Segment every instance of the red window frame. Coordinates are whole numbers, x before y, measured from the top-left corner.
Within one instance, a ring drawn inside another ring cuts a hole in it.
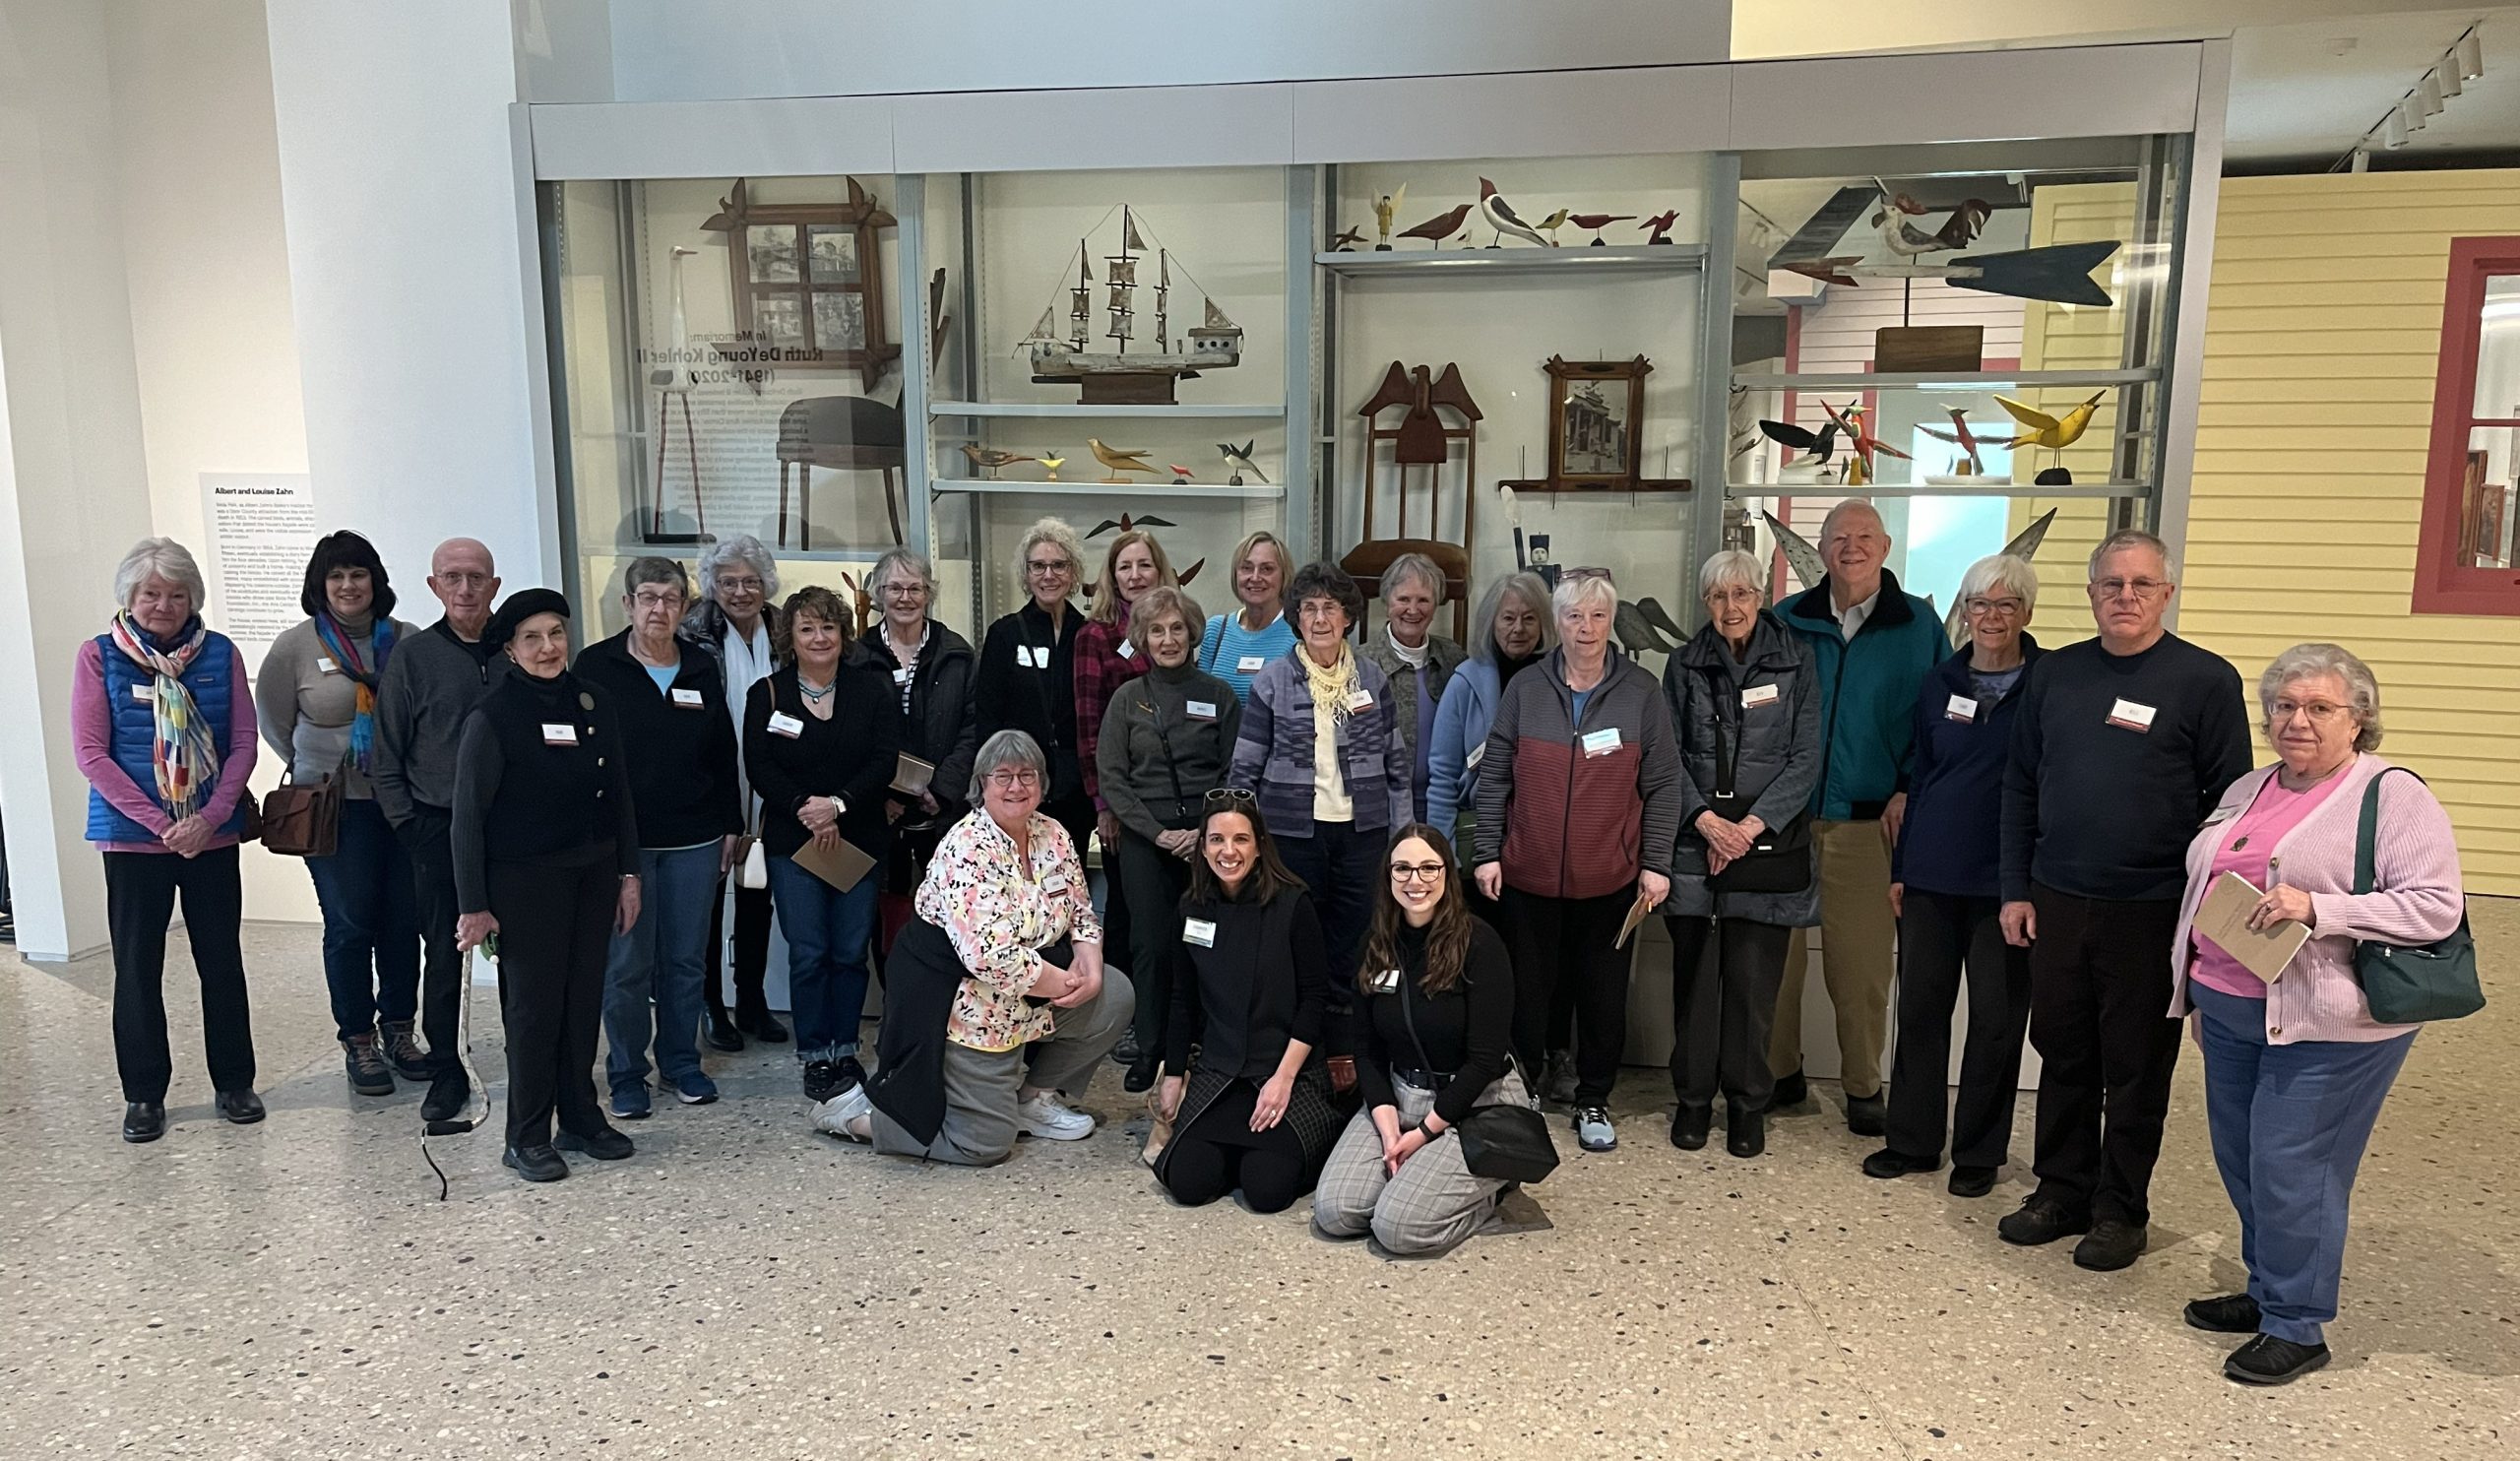
[[[2412,609],[2416,613],[2520,616],[2520,568],[2479,568],[2463,563],[2466,470],[2471,428],[2482,425],[2520,427],[2520,418],[2482,418],[2473,415],[2484,302],[2489,278],[2520,274],[2520,236],[2489,236],[2451,239]]]

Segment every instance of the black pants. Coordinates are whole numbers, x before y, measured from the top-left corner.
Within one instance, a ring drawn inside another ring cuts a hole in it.
[[[1570,992],[1576,1025],[1577,1074],[1575,1105],[1605,1106],[1614,1083],[1624,1048],[1631,950],[1610,947],[1635,896],[1633,887],[1587,899],[1537,896],[1506,886],[1501,900],[1515,974],[1515,1055],[1525,1071],[1544,1070],[1552,1003],[1561,988]]]
[[[1329,994],[1324,1029],[1324,1053],[1332,1057],[1354,1055],[1350,1017],[1354,1005],[1358,968],[1375,890],[1386,877],[1382,862],[1389,836],[1383,831],[1358,832],[1352,822],[1315,822],[1312,836],[1276,838],[1281,858],[1311,893],[1322,927],[1329,966]],[[1353,1111],[1359,1099],[1354,1087],[1333,1097],[1342,1111]]]
[[[604,1128],[593,1076],[600,1020],[606,956],[617,905],[620,872],[610,844],[602,844],[595,857],[565,867],[495,859],[488,864],[490,910],[499,922],[499,975],[509,1072],[508,1144],[520,1148],[549,1143],[555,1111],[560,1129],[586,1135]]]
[[[1471,868],[1465,865],[1455,869],[1453,875],[1459,880],[1471,913],[1498,933],[1512,947],[1502,904],[1479,891]],[[1561,983],[1551,1001],[1547,1032],[1547,1044],[1550,1050],[1570,1050],[1572,1043],[1573,1011],[1571,987]],[[1529,1073],[1537,1094],[1540,1071]]]
[[[1163,1181],[1174,1200],[1190,1207],[1215,1202],[1239,1186],[1246,1202],[1256,1212],[1273,1214],[1287,1210],[1317,1184],[1321,1163],[1307,1160],[1297,1137],[1284,1118],[1265,1132],[1249,1130],[1258,1093],[1256,1082],[1238,1078],[1205,1108],[1190,1124],[1176,1132],[1165,1156]]]
[[[2179,1023],[2166,1015],[2172,995],[2171,950],[2178,913],[2177,900],[2128,902],[2085,899],[2033,884],[2039,935],[2030,949],[2031,1006],[2029,1037],[2045,1066],[2037,1104],[2034,1171],[2040,1192],[2103,1218],[2147,1224],[2149,1181],[2160,1151],[2179,1043]]]
[[[1888,1100],[1887,1146],[1917,1159],[1939,1159],[1943,1149],[1951,1018],[1965,977],[1970,1011],[1957,1098],[1950,1119],[1951,1153],[1955,1166],[1996,1168],[2006,1161],[2014,1112],[2022,1043],[2030,1009],[2031,954],[2002,938],[1998,899],[1938,894],[1910,887],[1905,892],[1899,938],[1898,1033]]]
[[[1676,917],[1667,920],[1672,946],[1672,992],[1674,1039],[1670,1069],[1678,1106],[1688,1112],[1708,1112],[1720,1087],[1732,1112],[1744,1114],[1766,1111],[1774,1093],[1769,1045],[1792,928],[1739,918]]]
[[[1171,973],[1180,931],[1179,903],[1189,884],[1189,860],[1165,852],[1158,845],[1124,828],[1118,855],[1118,871],[1132,921],[1126,968],[1136,994],[1134,1029],[1142,1052],[1153,1054],[1162,1050],[1169,1015],[1172,985]]]
[[[732,969],[736,1013],[746,1020],[768,1014],[765,990],[766,965],[775,911],[772,890],[767,886],[757,889],[734,888],[735,917]],[[718,894],[713,898],[709,938],[711,953],[705,967],[704,995],[706,1008],[714,1022],[725,1019],[724,981],[727,945],[724,932],[724,887],[730,876],[721,878]]]
[[[460,1014],[467,962],[456,946],[456,927],[460,912],[451,852],[451,812],[415,802],[413,817],[397,830],[411,866],[423,961],[419,1016],[432,1073],[460,1068]]]
[[[256,1074],[245,975],[240,946],[241,889],[238,849],[232,845],[187,858],[171,854],[103,852],[109,935],[116,974],[112,1023],[119,1075],[126,1103],[162,1103],[172,1075],[162,982],[168,928],[179,895],[202,1000],[209,1071],[216,1091],[250,1091]]]

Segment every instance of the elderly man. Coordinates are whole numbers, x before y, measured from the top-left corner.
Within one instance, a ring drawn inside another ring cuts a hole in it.
[[[1807,643],[1822,695],[1823,760],[1809,806],[1819,881],[1824,980],[1835,1013],[1848,1125],[1858,1135],[1880,1135],[1885,1129],[1882,1066],[1894,961],[1895,918],[1889,902],[1890,849],[1899,835],[1913,751],[1914,711],[1924,679],[1951,650],[1932,605],[1903,592],[1885,565],[1893,542],[1877,511],[1867,502],[1849,498],[1832,509],[1823,524],[1820,549],[1828,580],[1784,603],[1778,613]],[[1805,1099],[1800,1031],[1808,946],[1797,928],[1791,943],[1770,1043],[1770,1069],[1778,1073],[1772,1107],[1788,1107]]]
[[[389,661],[378,689],[372,777],[378,804],[407,847],[416,887],[423,950],[421,1024],[430,1059],[431,1083],[420,1112],[424,1121],[449,1120],[462,1112],[471,1093],[458,1053],[458,1023],[464,967],[455,942],[458,907],[451,840],[457,748],[462,725],[490,681],[495,649],[481,641],[500,585],[489,549],[477,540],[456,537],[436,546],[426,584],[445,611],[431,628],[405,641]]]
[[[2015,726],[2001,810],[2001,921],[2008,941],[2031,948],[2031,1042],[2045,1063],[2037,1110],[2033,1196],[1998,1225],[2004,1240],[2030,1246],[2088,1232],[2073,1253],[2080,1267],[2121,1270],[2143,1253],[2147,1239],[2149,1179],[2158,1157],[2178,1045],[2178,1022],[2169,1017],[2186,844],[2232,783],[2251,768],[2247,710],[2239,676],[2226,661],[2168,632],[2162,622],[2175,591],[2175,569],[2159,538],[2124,530],[2105,540],[2090,558],[2088,591],[2100,636],[2048,654],[2032,669]]]

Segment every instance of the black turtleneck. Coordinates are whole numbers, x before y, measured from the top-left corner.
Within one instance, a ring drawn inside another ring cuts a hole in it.
[[[458,751],[453,805],[452,849],[461,912],[488,911],[486,867],[492,860],[574,866],[610,858],[624,875],[637,872],[639,848],[634,807],[617,721],[604,693],[570,671],[540,680],[511,663],[465,722]]]
[[[1474,920],[1463,977],[1439,994],[1428,995],[1420,985],[1425,972],[1426,930],[1403,925],[1399,931],[1403,977],[1394,990],[1374,990],[1356,1006],[1362,1025],[1356,1071],[1366,1108],[1397,1104],[1390,1073],[1396,1069],[1420,1070],[1453,1077],[1436,1095],[1434,1111],[1449,1126],[1466,1116],[1485,1089],[1509,1069],[1515,986],[1510,961],[1500,936],[1484,921]]]
[[[1163,831],[1194,826],[1206,792],[1222,784],[1231,760],[1242,709],[1229,684],[1187,662],[1175,667],[1154,667],[1115,689],[1101,726],[1097,752],[1101,791],[1106,802],[1125,827],[1151,842]]]
[[[1540,662],[1544,651],[1536,651],[1530,655],[1517,658],[1497,653],[1494,662],[1497,669],[1500,693],[1521,671]]]
[[[1166,1048],[1168,1070],[1186,1071],[1195,1041],[1202,1068],[1259,1082],[1274,1075],[1292,1040],[1311,1047],[1310,1065],[1324,1058],[1324,1012],[1328,999],[1328,959],[1320,922],[1308,891],[1293,885],[1267,899],[1184,900],[1184,938],[1177,948]],[[1205,931],[1205,945],[1190,941],[1193,933]]]

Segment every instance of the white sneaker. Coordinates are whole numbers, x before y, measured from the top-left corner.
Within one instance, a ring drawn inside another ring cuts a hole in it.
[[[812,1107],[809,1118],[814,1130],[856,1142],[868,1142],[871,1138],[857,1135],[849,1124],[860,1116],[870,1115],[873,1108],[860,1082],[842,1093]]]
[[[1015,1117],[1021,1132],[1040,1138],[1066,1141],[1082,1140],[1091,1135],[1096,1127],[1096,1119],[1090,1114],[1063,1104],[1054,1093],[1045,1092],[1018,1105]]]

